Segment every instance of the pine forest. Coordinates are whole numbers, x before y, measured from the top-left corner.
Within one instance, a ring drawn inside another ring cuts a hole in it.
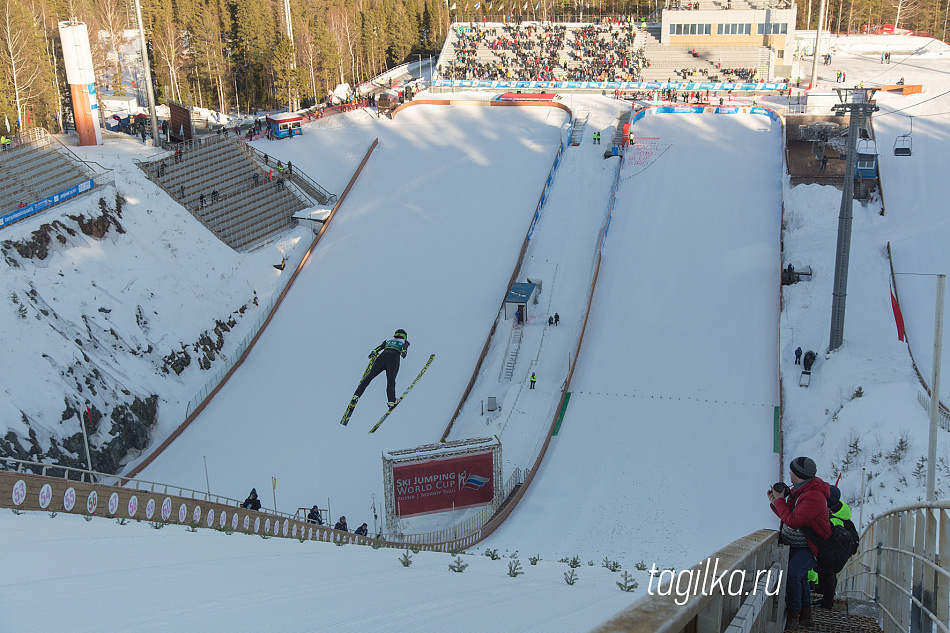
[[[478,1],[414,0],[140,0],[157,102],[174,101],[224,112],[251,112],[285,107],[292,102],[305,107],[320,102],[339,84],[357,85],[394,66],[439,53],[452,21],[541,19],[590,21],[606,15],[648,18],[662,8],[663,2],[611,0],[548,0],[546,8],[542,2]],[[10,133],[22,127],[41,126],[58,133],[70,105],[57,23],[73,18],[87,24],[97,79],[96,92],[122,95],[131,91],[127,56],[119,53],[137,38],[135,0],[0,0],[0,124]],[[888,23],[923,34],[945,37],[948,0],[828,0],[826,27],[838,33],[861,32]],[[816,28],[820,0],[798,0],[798,29]],[[294,38],[287,36],[287,6]]]

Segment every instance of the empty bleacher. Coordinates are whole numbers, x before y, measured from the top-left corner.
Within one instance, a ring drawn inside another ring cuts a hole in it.
[[[105,170],[97,170],[74,155],[42,128],[32,128],[24,131],[18,135],[16,144],[0,154],[0,215],[14,211],[23,206],[46,199],[92,178],[97,180],[96,185],[101,184],[96,176],[102,175]]]
[[[186,208],[220,239],[235,250],[246,251],[261,245],[295,225],[294,214],[302,209],[324,203],[324,200],[313,200],[293,183],[293,177],[278,170],[274,164],[266,166],[254,159],[252,151],[239,140],[222,136],[209,136],[170,147],[171,151],[140,165],[150,177]],[[176,162],[175,151],[181,152]]]

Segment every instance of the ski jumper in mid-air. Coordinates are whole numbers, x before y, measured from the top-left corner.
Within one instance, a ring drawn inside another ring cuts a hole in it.
[[[405,358],[410,344],[407,339],[407,332],[402,329],[397,329],[393,336],[376,347],[368,356],[373,361],[359,384],[349,406],[354,407],[368,385],[376,376],[385,371],[387,376],[387,400],[390,410],[397,405],[395,389],[395,383],[400,364],[400,358]]]

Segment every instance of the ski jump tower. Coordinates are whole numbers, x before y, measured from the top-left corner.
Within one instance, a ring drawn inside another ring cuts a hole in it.
[[[99,112],[95,91],[95,76],[86,24],[74,19],[58,23],[67,78],[69,85],[75,124],[81,146],[102,144],[102,137],[98,119]]]

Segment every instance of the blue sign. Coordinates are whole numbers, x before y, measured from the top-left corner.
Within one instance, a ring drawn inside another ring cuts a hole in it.
[[[21,208],[16,211],[0,217],[0,228],[44,210],[58,203],[90,190],[94,187],[94,180],[90,179],[73,186],[63,191]]]
[[[735,90],[748,91],[786,91],[789,84],[783,83],[690,82],[588,82],[566,81],[516,81],[460,80],[438,80],[433,83],[434,87],[451,88],[500,88],[545,89],[549,90],[556,89],[607,91],[621,90],[626,91],[669,90],[692,91],[700,90],[723,91]]]

